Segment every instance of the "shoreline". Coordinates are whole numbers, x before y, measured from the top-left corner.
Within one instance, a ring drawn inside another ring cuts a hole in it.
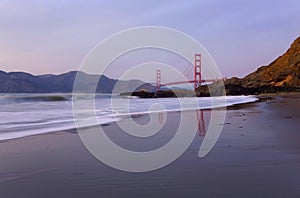
[[[49,133],[57,132],[62,131],[77,131],[76,127],[70,128],[64,127],[60,127],[63,128],[58,130],[56,129],[52,131],[51,131],[46,128],[44,128],[48,130],[44,130],[41,128],[39,128],[43,131],[37,132],[29,132],[22,134],[18,134],[17,135],[18,131],[12,131],[11,134],[14,134],[10,137],[9,138],[10,133],[8,132],[2,133],[0,137],[0,143],[4,141],[8,141],[16,139],[28,137],[37,135],[41,135]],[[201,110],[209,110],[214,109],[218,110],[219,108],[221,109],[225,107],[218,107],[211,108],[207,107],[207,108],[198,109],[194,108],[188,109],[171,109],[167,110],[167,109],[160,111],[154,112],[150,112],[150,114],[164,113],[181,112],[185,112]],[[120,116],[123,117],[119,119],[127,119],[127,116],[148,116],[149,112],[147,111],[143,112],[137,112],[133,114],[125,114]],[[236,105],[258,102],[259,101],[239,101],[239,103],[235,102],[237,104],[231,104],[230,98],[228,102],[230,104],[224,108],[226,108]],[[111,121],[113,122],[109,122],[101,124],[100,123],[101,126],[110,125],[119,121]],[[259,98],[255,96],[251,96],[249,97],[257,98]],[[227,96],[230,97],[240,97],[238,96]],[[8,134],[7,135],[7,136],[4,135]],[[244,96],[239,96],[242,97]],[[94,126],[89,126],[92,127]]]
[[[284,97],[288,96],[293,95],[297,97],[300,97],[300,93],[296,92],[292,92],[294,93],[286,93],[270,94],[250,95],[251,96],[258,98],[258,100],[257,101],[249,102],[227,106],[226,107],[227,110],[230,110],[238,108],[243,108],[243,106],[248,106],[249,104],[261,102],[265,102],[265,98],[267,100],[269,100],[268,96],[269,97],[275,97],[275,98],[270,98],[271,101],[272,100],[276,100],[276,98],[281,96]],[[77,129],[75,128],[70,128],[70,129],[54,131],[37,134],[28,135],[21,137],[14,138],[2,140],[0,140],[0,144],[6,142],[20,139],[29,137],[36,136],[44,135],[52,133],[77,133]],[[102,126],[111,125],[116,124],[116,122],[112,122],[112,123],[103,124]],[[149,113],[145,113],[141,114],[137,114],[140,116],[147,116],[148,114]],[[210,111],[211,109],[212,108],[208,108],[206,109],[202,109],[200,110]],[[186,111],[196,111],[193,109],[191,110],[183,110]],[[170,111],[170,113],[175,112],[181,112],[179,111]],[[218,110],[219,108],[220,107],[216,107],[215,110]],[[224,107],[221,107],[221,111],[222,109]]]
[[[299,111],[300,103],[300,95],[277,96],[275,100],[236,105],[228,108],[224,127],[218,142],[211,152],[205,158],[199,159],[197,155],[203,137],[197,135],[188,149],[181,157],[171,164],[161,169],[145,173],[129,173],[116,170],[101,163],[90,154],[82,143],[77,133],[73,131],[62,131],[32,136],[0,142],[0,194],[4,197],[90,197],[102,196],[109,197],[188,197],[200,195],[204,197],[275,197],[293,197],[298,198],[300,194],[300,176],[299,167],[300,163],[299,128],[300,115]],[[122,146],[135,150],[148,150],[162,146],[166,142],[173,136],[172,131],[176,128],[175,124],[180,117],[178,111],[169,114],[165,125],[160,133],[151,138],[149,142],[139,142],[144,140],[136,139],[132,140],[126,134],[117,139],[121,132],[115,123],[104,126],[110,137]],[[147,123],[149,118],[145,115],[134,118],[138,122]],[[205,112],[205,120],[209,122],[209,112]]]

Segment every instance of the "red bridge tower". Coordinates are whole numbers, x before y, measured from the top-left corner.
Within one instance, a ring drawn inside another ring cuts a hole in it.
[[[157,69],[159,70],[156,70],[156,90],[157,92],[160,88],[161,84],[161,70]]]
[[[196,92],[196,88],[199,86],[201,86],[201,80],[202,82],[201,75],[201,54],[195,54],[194,67],[194,89]]]

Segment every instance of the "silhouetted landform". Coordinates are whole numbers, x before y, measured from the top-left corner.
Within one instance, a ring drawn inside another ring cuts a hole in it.
[[[128,92],[119,94],[122,96],[133,96],[141,98],[168,98],[185,97],[192,97],[196,96],[194,91],[188,90],[161,90],[154,92],[149,92],[146,90],[142,90],[144,89],[133,92]]]
[[[87,73],[81,72],[73,71],[59,75],[51,75],[53,74],[35,76],[31,74],[22,72],[13,72],[7,73],[3,71],[0,71],[0,93],[58,93],[71,93],[73,90],[74,81],[77,74],[80,76],[80,84],[82,92],[93,92],[96,86],[92,86],[97,84],[96,93],[113,93],[128,92],[143,89],[148,91],[152,93],[155,89],[151,84],[136,80],[123,81],[109,78],[103,75],[102,76],[86,74]],[[98,81],[99,77],[101,79]]]
[[[166,98],[176,97],[175,93],[171,90],[163,90],[155,92],[149,92],[145,90],[137,90],[139,91],[131,92],[126,92],[119,94],[122,96],[133,96],[141,98],[161,98],[168,97]]]
[[[267,66],[263,66],[259,67],[256,71],[242,78],[233,77],[223,82],[217,82],[207,85],[202,86],[197,88],[195,93],[198,97],[205,96],[233,95],[251,95],[268,94],[286,92],[300,92],[300,37],[298,37],[292,44],[286,53],[285,53]],[[176,96],[179,97],[186,97],[192,95],[191,91],[174,92],[170,90],[166,91],[159,91],[156,93],[149,93],[142,91],[133,92],[132,95],[144,98],[151,97],[176,97],[174,93],[181,93]]]

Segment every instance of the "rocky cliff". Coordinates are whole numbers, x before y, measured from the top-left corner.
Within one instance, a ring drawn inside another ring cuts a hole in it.
[[[300,91],[300,37],[298,37],[291,45],[287,52],[285,53],[267,66],[263,66],[259,67],[256,71],[240,79],[235,77],[229,79],[224,82],[226,90],[227,95],[243,95],[257,94],[268,93],[289,92],[293,92]],[[212,90],[220,91],[220,84],[215,83],[208,86],[203,86],[197,89],[197,95],[201,95],[205,96],[209,95],[208,87]]]
[[[277,59],[267,66],[263,66],[259,68],[254,72],[248,75],[242,79],[242,86],[247,87],[260,87],[264,86],[285,87],[300,87],[300,37],[298,37],[292,44],[290,48],[288,49],[286,53],[279,57]]]

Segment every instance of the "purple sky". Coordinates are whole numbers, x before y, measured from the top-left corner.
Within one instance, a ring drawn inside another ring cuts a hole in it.
[[[81,62],[88,52],[102,40],[114,33],[137,26],[164,26],[177,29],[190,35],[204,45],[214,58],[223,75],[228,77],[235,76],[241,77],[253,71],[259,66],[267,64],[286,51],[293,40],[300,35],[300,0],[222,0],[202,0],[188,1],[176,0],[168,1],[158,0],[144,1],[140,0],[98,1],[81,0],[59,1],[39,1],[30,1],[0,0],[0,70],[9,71],[24,71],[36,74],[52,73],[56,74],[78,69]]]

